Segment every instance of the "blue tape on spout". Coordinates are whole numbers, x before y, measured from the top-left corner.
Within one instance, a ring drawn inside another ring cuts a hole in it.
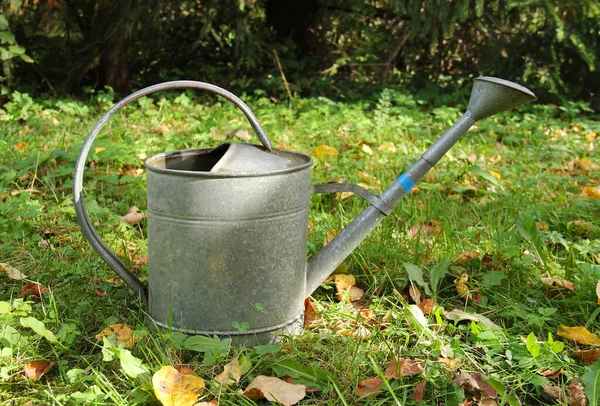
[[[415,186],[415,184],[409,176],[405,174],[402,174],[397,180],[397,181],[404,189],[407,195]]]

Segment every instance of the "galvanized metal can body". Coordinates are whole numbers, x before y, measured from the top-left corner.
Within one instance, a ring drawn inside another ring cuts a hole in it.
[[[306,278],[306,238],[310,193],[310,174],[311,158],[302,154],[284,151],[274,152],[294,161],[292,168],[260,173],[208,173],[211,163],[204,159],[209,150],[197,149],[160,154],[147,160],[148,178],[148,236],[149,270],[148,282],[150,323],[189,333],[226,336],[235,336],[237,343],[265,343],[273,341],[277,333],[293,331],[301,326]],[[234,322],[251,324],[248,332],[240,331],[232,326]]]

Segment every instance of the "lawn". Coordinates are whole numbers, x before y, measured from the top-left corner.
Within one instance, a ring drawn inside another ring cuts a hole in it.
[[[120,404],[158,404],[193,405],[196,400],[222,405],[266,404],[257,391],[284,404],[323,405],[528,405],[597,404],[600,397],[600,285],[600,120],[582,103],[566,102],[560,106],[533,103],[477,123],[423,180],[312,296],[303,334],[282,338],[277,344],[239,348],[225,338],[186,336],[177,332],[147,328],[143,304],[96,254],[78,227],[72,200],[73,171],[81,143],[96,121],[116,100],[111,92],[91,93],[87,99],[35,99],[15,91],[0,112],[0,283],[0,398],[4,404]],[[254,111],[276,148],[296,150],[314,156],[312,183],[337,182],[359,183],[377,195],[395,181],[464,111],[468,94],[410,93],[387,89],[359,100],[335,101],[323,97],[278,101],[258,92],[241,96]],[[180,149],[213,147],[225,141],[259,143],[243,115],[224,100],[188,92],[141,98],[110,121],[92,147],[84,180],[87,208],[98,232],[118,256],[144,282],[147,277],[146,220],[143,215],[124,217],[134,206],[147,213],[144,159],[161,152]],[[314,255],[368,204],[346,193],[311,197],[307,257]],[[266,390],[247,390],[258,376],[285,379],[287,383],[262,377]],[[250,321],[240,320],[231,329],[246,330]],[[202,309],[202,297],[188,298]],[[223,292],[223,305],[234,299]]]

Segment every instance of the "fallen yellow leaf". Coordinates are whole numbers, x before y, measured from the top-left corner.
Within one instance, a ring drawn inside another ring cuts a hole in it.
[[[494,176],[494,179],[495,177],[498,181],[501,177],[502,176],[498,173],[494,171],[490,170],[487,171]]]
[[[252,381],[244,391],[242,395],[254,400],[266,399],[272,402],[278,402],[285,406],[295,405],[306,396],[306,387],[303,385],[291,384],[277,378],[259,375]]]
[[[28,145],[26,142],[20,142],[16,144],[14,144],[14,150],[19,152],[27,149]]]
[[[372,149],[366,144],[362,144],[362,148],[361,146],[362,151],[369,155],[372,155],[373,153]]]
[[[117,342],[121,342],[125,344],[125,348],[132,349],[135,343],[135,338],[133,335],[132,329],[128,326],[124,324],[114,324],[102,330],[98,335],[94,336],[97,340],[101,340],[105,337],[114,337]]]
[[[94,150],[94,151],[96,154],[105,150],[107,148],[103,147],[96,147]]]
[[[6,274],[10,279],[18,280],[22,280],[26,278],[27,276],[21,272],[21,271],[7,263],[0,263],[0,272],[2,272]]]
[[[348,290],[351,286],[355,285],[356,281],[354,276],[350,274],[335,274],[334,279],[335,284],[337,292],[343,292]]]
[[[436,220],[425,220],[427,221],[420,222],[411,227],[407,233],[407,234],[411,239],[418,235],[422,238],[436,235],[440,233],[442,226],[440,222]]]
[[[326,245],[330,242],[338,235],[340,231],[335,229],[331,229],[333,230],[327,230],[324,240],[324,245]]]
[[[600,280],[599,280],[596,287],[597,301],[598,305],[600,305]]]
[[[599,135],[595,132],[590,132],[585,135],[585,137],[586,139],[591,140],[597,137]]]
[[[470,294],[469,289],[466,283],[468,281],[469,277],[469,276],[467,272],[463,272],[459,278],[455,279],[455,284],[457,292],[458,293],[459,293],[461,297],[466,297],[467,299],[471,299],[472,295]]]
[[[328,145],[323,144],[316,147],[313,152],[313,155],[318,158],[325,158],[336,159],[339,153],[337,149]]]
[[[156,398],[158,399],[163,406],[193,406],[196,402],[197,398],[203,393],[205,385],[204,381],[200,378],[194,375],[188,374],[181,374],[174,368],[170,366],[164,366],[153,375],[152,380],[152,384]]]
[[[569,327],[561,325],[557,333],[559,335],[570,340],[574,341],[579,344],[595,346],[600,346],[600,338],[594,334],[590,332],[583,326]]]
[[[590,186],[586,186],[582,188],[581,195],[584,196],[591,198],[595,198],[600,199],[600,186],[594,187]]]
[[[223,372],[215,377],[214,381],[219,383],[222,385],[228,385],[236,383],[240,381],[241,377],[241,368],[239,363],[237,355],[233,360],[224,366]]]
[[[391,153],[393,153],[397,152],[397,149],[394,143],[389,142],[381,145],[378,148],[379,151],[387,151]]]

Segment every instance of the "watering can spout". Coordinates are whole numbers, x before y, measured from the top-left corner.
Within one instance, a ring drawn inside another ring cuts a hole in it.
[[[484,76],[475,79],[467,109],[466,114],[470,115],[475,121],[481,120],[496,114],[513,108],[523,104],[537,100],[537,97],[527,88],[518,84],[505,80],[497,78]]]
[[[533,92],[521,85],[502,79],[484,76],[476,79],[474,84],[466,111],[462,117],[451,127],[403,174],[387,189],[379,197],[375,197],[379,202],[374,202],[363,211],[352,222],[318,253],[313,256],[307,265],[307,273],[306,296],[310,296],[320,285],[375,228],[385,218],[404,196],[410,192],[423,177],[473,125],[477,121],[537,99]]]

